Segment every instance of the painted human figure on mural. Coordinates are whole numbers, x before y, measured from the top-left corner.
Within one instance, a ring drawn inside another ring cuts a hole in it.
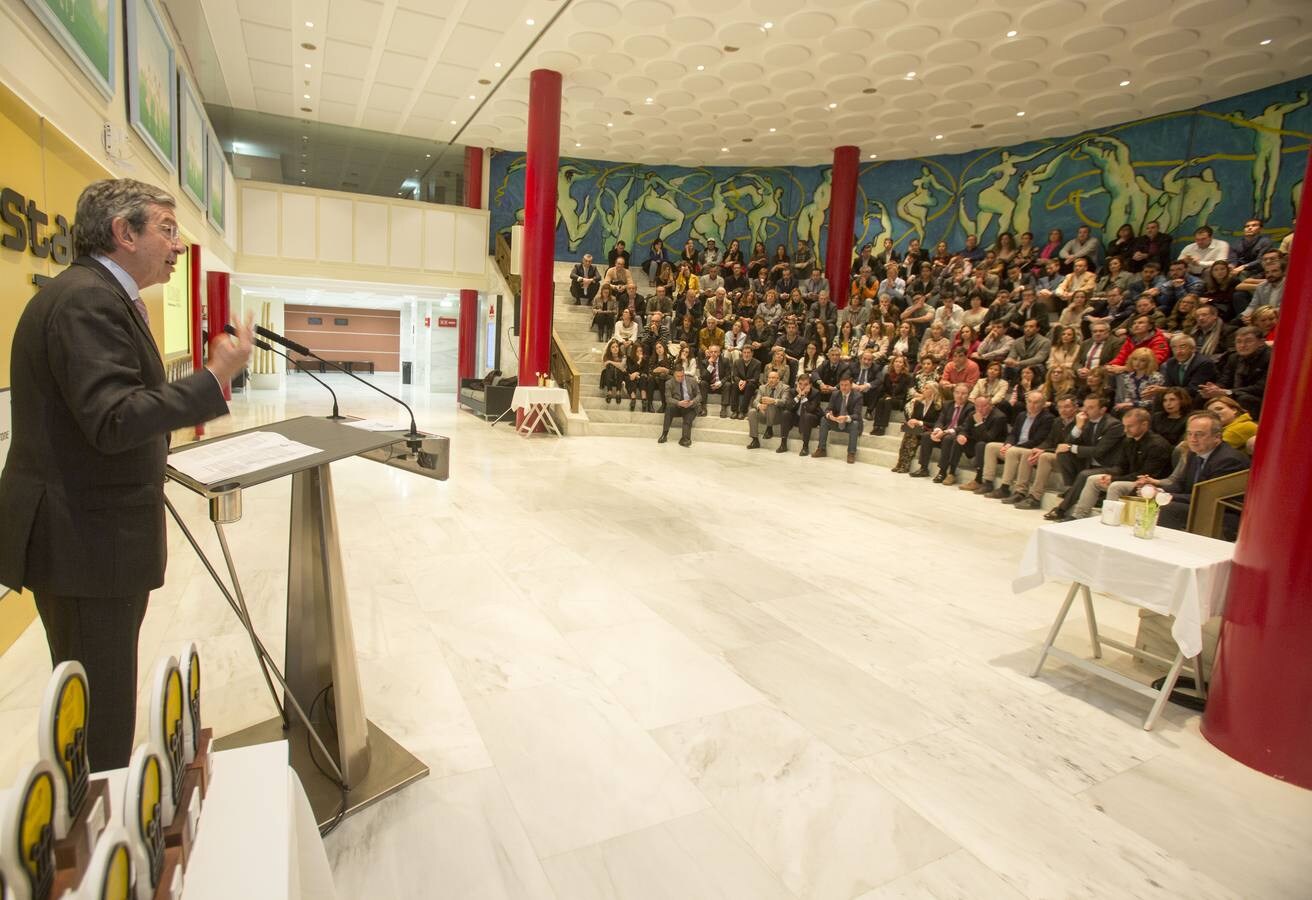
[[[754,173],[744,173],[741,177],[749,182],[739,188],[740,193],[753,199],[753,206],[746,216],[750,240],[754,243],[758,242],[765,243],[772,237],[767,228],[768,223],[779,215],[784,194],[783,188],[774,186],[769,179]]]
[[[894,238],[891,217],[885,204],[879,200],[870,200],[866,205],[865,210],[860,219],[860,226],[854,238],[854,250],[867,243],[874,244],[877,239]],[[877,223],[877,227],[872,231],[872,223]]]
[[[896,201],[895,210],[899,218],[911,225],[908,235],[913,232],[918,239],[924,241],[929,210],[939,204],[939,199],[935,196],[934,191],[947,195],[950,191],[937,181],[928,165],[922,166],[920,177],[912,181],[912,190]]]
[[[825,168],[820,182],[813,193],[812,200],[800,209],[797,218],[797,238],[808,242],[809,246],[818,250],[826,212],[829,206],[832,192],[832,168]]]
[[[999,222],[999,231],[1009,231],[1015,234],[1021,234],[1032,231],[1032,220],[1031,215],[1034,198],[1046,181],[1054,175],[1059,164],[1065,156],[1063,152],[1044,163],[1022,172],[1017,180],[1016,197],[1009,223]]]
[[[1137,178],[1128,146],[1118,138],[1106,135],[1096,135],[1083,140],[1076,149],[1083,152],[1099,171],[1103,190],[1109,197],[1109,208],[1103,227],[1104,234],[1113,234],[1124,224],[1128,224],[1138,233],[1146,221],[1150,198],[1144,189],[1144,182]]]
[[[1179,177],[1181,170],[1197,161],[1188,160],[1170,169],[1164,174],[1160,193],[1154,187],[1148,191],[1150,195],[1155,195],[1148,209],[1146,221],[1157,220],[1163,230],[1169,233],[1184,232],[1181,226],[1194,216],[1199,225],[1208,223],[1210,214],[1222,200],[1222,190],[1211,167],[1204,168],[1198,175]]]
[[[690,237],[702,244],[709,238],[716,240],[720,244],[725,243],[725,231],[729,222],[737,215],[724,200],[727,193],[731,198],[737,196],[737,191],[733,184],[733,178],[722,182],[716,182],[712,189],[710,209],[701,213],[693,219]]]
[[[686,216],[677,203],[678,189],[673,185],[652,172],[647,172],[644,176],[645,187],[638,204],[641,210],[657,216],[665,221],[658,233],[659,240],[665,241],[682,229]],[[661,193],[662,188],[666,193]]]
[[[600,211],[604,247],[611,247],[621,240],[625,241],[625,247],[636,247],[637,233],[637,217],[639,208],[637,203],[631,204],[629,199],[637,178],[637,174],[630,174],[625,179],[622,187],[617,190],[606,186],[600,188],[597,207]],[[608,213],[599,199],[604,196],[610,196],[610,209]]]
[[[1253,214],[1265,220],[1270,218],[1272,201],[1279,172],[1284,119],[1290,113],[1309,104],[1309,91],[1299,91],[1294,101],[1270,103],[1258,116],[1247,118],[1238,111],[1226,117],[1237,125],[1252,129],[1254,156],[1252,171],[1253,187]]]
[[[962,226],[965,233],[982,239],[995,216],[999,217],[999,231],[1009,231],[1015,204],[1006,191],[1018,171],[1018,166],[1034,159],[1046,152],[1050,148],[1046,145],[1030,154],[1019,157],[1006,150],[1001,151],[999,161],[980,175],[968,180],[961,185],[962,192],[973,184],[993,180],[979,192],[976,201],[976,212],[973,223],[963,215]]]

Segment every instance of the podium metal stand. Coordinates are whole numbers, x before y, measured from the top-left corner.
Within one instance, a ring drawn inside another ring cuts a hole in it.
[[[320,826],[344,817],[428,774],[428,767],[366,718],[358,673],[354,638],[341,559],[330,466],[336,460],[356,455],[436,478],[446,478],[446,439],[428,436],[421,442],[406,441],[400,432],[372,432],[314,417],[298,417],[187,445],[174,451],[170,458],[250,432],[271,432],[319,449],[318,453],[239,476],[219,484],[203,484],[169,466],[167,477],[207,498],[232,586],[231,594],[171,503],[171,513],[249,634],[280,716],[214,741],[217,749],[288,739],[292,764],[302,782]],[[290,475],[292,482],[284,671],[280,673],[254,630],[223,528],[241,518],[241,490]],[[283,702],[279,702],[274,680],[282,687]]]

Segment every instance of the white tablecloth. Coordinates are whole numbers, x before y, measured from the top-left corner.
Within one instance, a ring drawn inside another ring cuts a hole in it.
[[[1176,617],[1171,633],[1187,659],[1203,651],[1202,624],[1223,611],[1234,549],[1234,544],[1172,529],[1158,528],[1153,540],[1135,538],[1131,527],[1103,525],[1097,517],[1042,526],[1031,536],[1012,587],[1018,593],[1050,581],[1079,582],[1096,591],[1108,593],[1155,612]]]
[[[563,388],[557,387],[517,386],[512,396],[511,409],[522,409],[534,405],[554,405],[558,404],[568,406],[570,402],[568,391]]]

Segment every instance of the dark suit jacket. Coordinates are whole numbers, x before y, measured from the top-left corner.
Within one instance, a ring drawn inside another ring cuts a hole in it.
[[[949,402],[942,405],[934,427],[945,431],[950,427],[952,418],[956,408],[954,403]],[[963,431],[967,419],[973,415],[973,405],[967,402],[961,409],[956,428],[958,434]]]
[[[805,413],[819,418],[821,399],[817,390],[813,389],[804,397],[795,391],[785,403],[785,409],[799,419]]]
[[[1168,359],[1161,369],[1165,387],[1181,387],[1187,390],[1196,403],[1199,397],[1198,390],[1201,385],[1218,380],[1219,374],[1216,364],[1208,357],[1195,353],[1186,367],[1182,367],[1174,356]]]
[[[1072,448],[1072,453],[1094,466],[1115,466],[1119,460],[1120,444],[1124,436],[1124,429],[1121,423],[1107,412],[1096,424],[1086,421],[1079,438]]]
[[[1244,357],[1237,353],[1232,354],[1221,377],[1216,383],[1222,387],[1232,390],[1234,400],[1242,405],[1255,419],[1259,419],[1272,354],[1270,347],[1264,345],[1248,357]]]
[[[1065,422],[1055,415],[1053,421],[1046,437],[1038,446],[1045,451],[1055,451],[1056,446],[1061,443],[1073,443],[1070,435],[1075,425],[1075,421],[1073,417],[1070,422]]]
[[[836,415],[846,415],[851,417],[852,421],[850,426],[860,430],[862,426],[862,416],[863,406],[861,394],[853,389],[846,398],[846,409],[844,409],[844,397],[841,390],[835,389],[832,394],[826,411]]]
[[[1110,335],[1101,348],[1096,361],[1096,366],[1106,366],[1116,357],[1124,343],[1124,339]],[[1093,339],[1086,339],[1081,345],[1076,368],[1083,368],[1089,353],[1094,344]]]
[[[692,402],[689,409],[695,410],[700,404],[700,384],[698,380],[685,373],[682,385],[678,383],[673,375],[669,376],[665,384],[665,396],[667,404],[673,405],[682,399],[682,390],[683,384],[687,386],[689,397]]]
[[[840,379],[845,372],[851,373],[850,362],[840,359],[836,366],[826,359],[821,364],[817,365],[812,374],[812,381],[818,386],[819,382],[832,386],[836,389]]]
[[[1136,441],[1127,436],[1123,438],[1119,474],[1133,478],[1143,474],[1156,478],[1164,478],[1171,472],[1173,446],[1158,433],[1150,431]]]
[[[166,558],[163,486],[169,432],[226,414],[227,406],[216,378],[206,370],[169,384],[154,340],[120,284],[104,266],[89,257],[81,257],[36,294],[23,311],[15,332],[11,364],[13,440],[0,481],[0,583],[55,595],[90,597],[125,597],[147,592],[163,584]]]
[[[976,423],[973,409],[965,418],[964,428],[959,429],[959,433],[964,433],[972,443],[1002,441],[1007,432],[1007,421],[1005,415],[996,408],[991,410],[989,414],[983,422]]]
[[[732,364],[731,371],[731,380],[745,380],[750,383],[759,382],[762,370],[762,362],[754,357],[750,361],[741,357]]]
[[[1016,414],[1007,437],[1007,442],[1014,446],[1030,448],[1040,446],[1044,441],[1057,418],[1046,409],[1042,410],[1032,424],[1026,441],[1022,444],[1020,440],[1021,429],[1027,416],[1027,411],[1022,408]]]
[[[1162,482],[1161,487],[1173,495],[1173,499],[1188,502],[1191,498],[1193,488],[1197,481],[1202,481],[1250,468],[1251,461],[1247,455],[1222,442],[1212,452],[1203,467],[1201,476],[1195,478],[1198,456],[1191,451],[1187,454],[1178,480],[1172,479]]]

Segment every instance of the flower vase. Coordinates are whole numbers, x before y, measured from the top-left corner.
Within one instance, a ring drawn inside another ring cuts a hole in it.
[[[1134,523],[1133,533],[1135,537],[1149,540],[1153,539],[1159,512],[1159,505],[1151,501],[1135,504]]]

